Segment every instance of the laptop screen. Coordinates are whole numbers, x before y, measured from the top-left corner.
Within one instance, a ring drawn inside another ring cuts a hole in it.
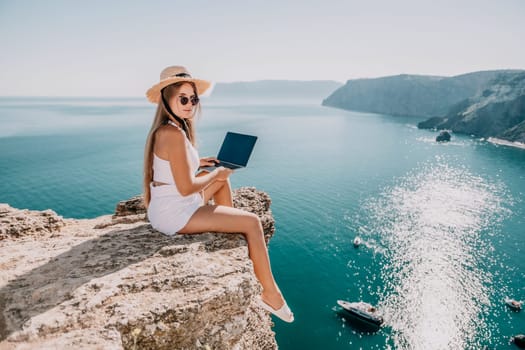
[[[251,154],[255,143],[258,137],[254,136],[248,135],[231,132],[227,132],[223,143],[217,157],[221,161],[229,162],[237,165],[246,166],[249,158]]]

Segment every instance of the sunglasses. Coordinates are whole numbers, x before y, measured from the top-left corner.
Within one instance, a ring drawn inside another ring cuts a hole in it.
[[[200,99],[196,96],[193,96],[189,98],[185,96],[179,96],[180,100],[180,102],[182,105],[186,105],[189,101],[194,107],[198,102],[199,104]]]

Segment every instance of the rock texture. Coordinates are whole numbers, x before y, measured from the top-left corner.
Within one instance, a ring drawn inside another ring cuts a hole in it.
[[[63,219],[50,211],[42,212],[20,211],[5,205],[1,205],[2,233],[0,263],[0,349],[272,349],[277,348],[269,315],[255,306],[254,297],[260,293],[260,287],[255,278],[244,238],[239,234],[205,234],[169,237],[154,230],[145,219],[141,198],[136,198],[119,204],[115,214],[92,219]],[[274,224],[268,195],[253,188],[242,188],[234,192],[235,206],[257,213],[261,218],[267,240],[273,234]]]
[[[18,238],[29,235],[35,236],[44,236],[59,231],[65,224],[64,220],[53,211],[52,210],[38,211],[31,211],[27,209],[21,210],[15,209],[4,203],[0,203],[0,240],[11,238]]]

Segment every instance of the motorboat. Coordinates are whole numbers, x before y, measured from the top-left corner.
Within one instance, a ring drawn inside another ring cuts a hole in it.
[[[511,338],[511,342],[515,342],[513,343],[520,348],[525,349],[525,335],[521,334],[514,336]]]
[[[337,302],[344,310],[346,312],[350,314],[354,317],[359,320],[375,326],[380,327],[384,322],[383,318],[375,307],[368,303],[360,301],[361,302],[350,302],[342,300],[338,300]]]
[[[358,236],[356,236],[353,241],[354,248],[355,246],[356,248],[360,246],[362,242],[361,238]]]
[[[505,302],[507,305],[508,306],[514,310],[519,311],[521,310],[523,302],[521,301],[516,301],[515,299],[507,298],[506,297]]]

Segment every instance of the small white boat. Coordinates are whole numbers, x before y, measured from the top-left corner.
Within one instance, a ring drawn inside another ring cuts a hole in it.
[[[521,310],[523,302],[521,301],[516,301],[515,299],[507,298],[506,297],[505,302],[507,305],[508,306],[514,310],[518,310],[517,311]]]
[[[362,241],[360,237],[358,236],[356,236],[353,241],[354,248],[355,247],[359,247],[361,245]]]
[[[360,301],[361,302],[350,302],[342,300],[338,300],[337,303],[347,312],[353,316],[372,325],[379,327],[383,324],[384,321],[382,316],[378,312],[377,308],[373,307],[371,304]]]

